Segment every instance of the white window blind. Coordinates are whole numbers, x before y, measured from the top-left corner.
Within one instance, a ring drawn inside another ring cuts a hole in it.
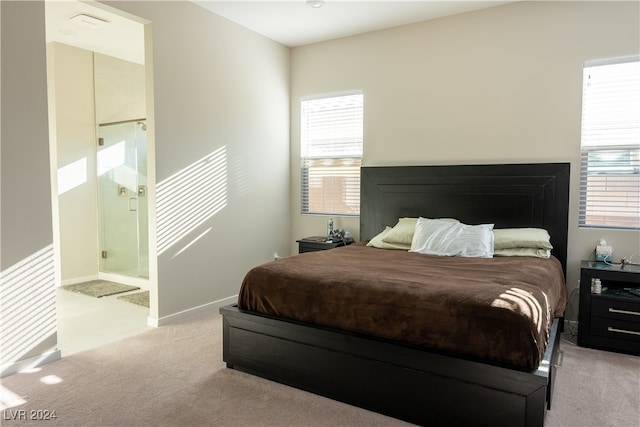
[[[363,94],[359,92],[311,99],[303,99],[301,103],[301,172],[302,176],[301,201],[301,212],[305,214],[327,214],[358,215],[360,203],[360,170],[363,148]]]
[[[640,229],[640,57],[586,63],[583,70],[583,96],[579,224],[583,227],[594,227]]]

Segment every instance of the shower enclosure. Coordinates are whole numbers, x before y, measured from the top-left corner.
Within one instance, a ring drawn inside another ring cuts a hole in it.
[[[149,272],[148,237],[147,167],[147,143],[145,118],[121,122],[100,124],[97,157],[98,188],[98,210],[100,214],[100,272],[142,278],[148,278]]]

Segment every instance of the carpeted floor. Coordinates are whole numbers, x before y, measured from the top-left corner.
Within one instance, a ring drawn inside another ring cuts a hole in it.
[[[139,287],[122,284],[104,280],[94,280],[92,281],[86,282],[62,286],[63,289],[69,291],[83,294],[89,296],[98,298],[136,290],[140,289]]]
[[[178,426],[403,426],[407,423],[226,368],[222,360],[222,319],[216,311],[189,318],[100,348],[77,353],[28,373],[17,374],[3,379],[0,402],[14,402],[0,415],[3,426]],[[552,407],[545,420],[545,427],[599,426],[636,427],[640,424],[640,357],[581,348],[565,340],[560,344],[564,354],[563,366],[558,370]],[[18,410],[55,411],[56,418],[50,421],[12,420]]]

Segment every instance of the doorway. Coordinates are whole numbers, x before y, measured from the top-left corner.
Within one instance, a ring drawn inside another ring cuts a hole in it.
[[[146,306],[119,298],[128,294],[116,294],[98,298],[70,292],[62,286],[103,280],[141,287],[142,291],[151,291],[149,268],[149,186],[147,170],[149,159],[147,155],[147,127],[151,125],[146,117],[145,26],[142,22],[100,3],[80,1],[45,2],[47,34],[47,62],[53,191],[54,241],[57,294],[58,347],[64,355],[95,347],[148,329],[151,295],[147,294]]]

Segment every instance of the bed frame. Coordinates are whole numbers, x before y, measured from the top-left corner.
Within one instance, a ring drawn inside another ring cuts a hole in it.
[[[537,370],[525,372],[456,357],[366,336],[263,315],[228,306],[220,309],[223,316],[223,359],[229,367],[407,421],[423,425],[474,425],[543,426],[546,410],[550,406],[562,321],[555,318],[544,359]],[[566,273],[569,163],[539,164],[381,167],[363,167],[361,173],[361,240],[368,240],[389,225],[394,226],[399,217],[453,217],[470,224],[495,223],[495,227],[537,227],[547,229],[552,237],[553,253],[561,262]]]

